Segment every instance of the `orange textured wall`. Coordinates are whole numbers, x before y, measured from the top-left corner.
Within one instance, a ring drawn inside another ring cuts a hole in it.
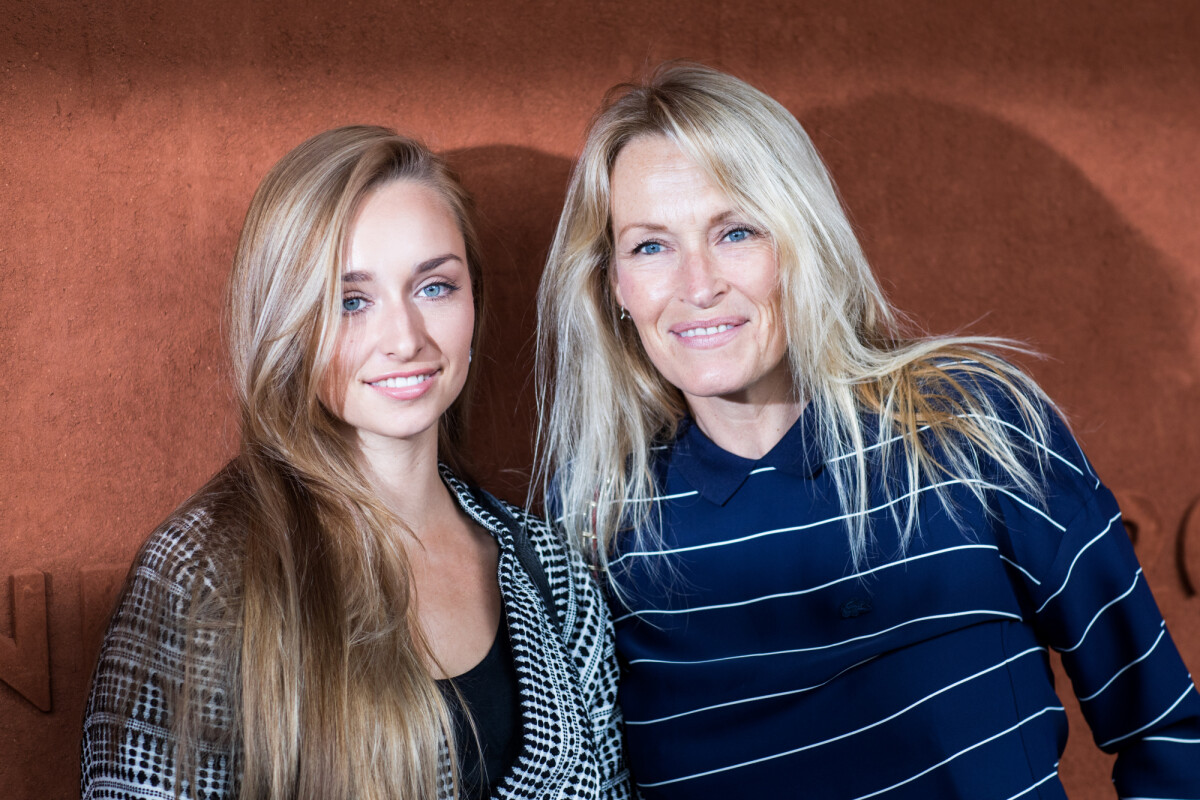
[[[0,19],[0,352],[4,389],[0,457],[0,798],[67,798],[77,791],[78,729],[91,661],[114,589],[143,536],[228,456],[235,437],[218,324],[222,288],[242,215],[262,173],[290,147],[319,130],[350,122],[380,122],[417,135],[449,154],[483,209],[493,322],[477,442],[484,472],[503,495],[521,498],[529,459],[529,340],[539,266],[586,119],[606,87],[663,58],[687,56],[727,68],[772,93],[801,117],[826,155],[874,261],[896,301],[932,330],[966,329],[1027,339],[1051,357],[1029,366],[1068,411],[1102,475],[1124,500],[1147,574],[1187,660],[1200,669],[1200,473],[1193,466],[1200,444],[1200,217],[1200,7],[1193,2],[880,0],[741,3],[728,0],[502,4],[465,0],[167,4],[149,0],[6,2]],[[1074,798],[1111,797],[1107,759],[1093,750],[1077,713],[1063,775]]]

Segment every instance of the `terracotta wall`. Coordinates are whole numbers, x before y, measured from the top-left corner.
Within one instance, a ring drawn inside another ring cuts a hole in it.
[[[1124,499],[1147,575],[1190,665],[1200,669],[1200,474],[1193,466],[1200,443],[1200,319],[1200,233],[1196,187],[1200,185],[1200,7],[1189,1],[825,2],[491,2],[456,0],[172,4],[146,0],[82,2],[6,2],[0,18],[0,404],[0,792],[0,798],[66,798],[76,792],[78,731],[88,672],[112,594],[142,537],[228,456],[234,436],[218,323],[222,288],[242,214],[262,173],[296,142],[329,126],[364,121],[400,127],[450,154],[483,208],[493,320],[477,449],[494,486],[520,499],[528,465],[531,299],[568,171],[589,114],[606,87],[663,58],[688,56],[726,67],[776,95],[806,123],[835,173],[870,254],[897,302],[933,330],[964,329],[1023,338],[1050,356],[1029,366],[1068,410],[1100,472]],[[1078,715],[1063,773],[1074,798],[1110,797],[1107,759],[1093,750]]]

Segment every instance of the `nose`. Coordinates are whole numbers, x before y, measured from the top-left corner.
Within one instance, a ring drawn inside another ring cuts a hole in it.
[[[706,246],[688,249],[683,255],[682,271],[684,296],[692,304],[700,308],[708,308],[718,303],[728,289],[728,285],[722,273],[720,266]]]
[[[403,361],[413,360],[422,352],[428,340],[423,318],[410,301],[395,305],[386,316],[380,342],[381,348],[387,356]]]

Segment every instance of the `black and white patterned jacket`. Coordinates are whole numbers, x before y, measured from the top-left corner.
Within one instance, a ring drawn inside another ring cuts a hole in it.
[[[488,510],[490,503],[443,467],[442,477],[462,508],[500,544],[498,578],[518,677],[524,743],[510,774],[496,787],[494,798],[600,798],[616,800],[632,797],[621,744],[621,715],[616,703],[617,667],[607,609],[582,560],[559,541],[540,519],[506,503],[506,508],[527,532],[556,607],[548,616],[541,589],[523,567],[507,527]],[[182,778],[181,795],[192,800],[233,798],[237,783],[233,754],[208,747],[193,775],[177,776],[173,755],[169,687],[182,687],[186,669],[194,678],[221,672],[221,664],[185,663],[183,643],[188,604],[197,591],[214,591],[214,572],[205,547],[212,547],[212,519],[201,505],[172,516],[151,535],[141,551],[104,640],[87,705],[82,746],[82,797],[86,800],[166,800],[175,796],[175,783]],[[115,708],[119,685],[132,679],[140,662],[150,670],[126,725],[126,710]],[[218,673],[204,716],[218,728],[227,727],[233,710],[223,706]],[[443,768],[439,797],[452,796],[448,768]]]

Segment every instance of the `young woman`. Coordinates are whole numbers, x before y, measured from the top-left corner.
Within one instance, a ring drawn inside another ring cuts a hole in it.
[[[703,67],[673,64],[642,85],[619,87],[595,117],[573,177],[541,286],[539,343],[547,503],[576,544],[606,571],[612,595],[631,771],[643,797],[998,798],[1063,797],[1056,768],[1066,740],[1066,716],[1053,688],[1047,647],[1058,648],[1099,746],[1118,755],[1113,778],[1122,797],[1200,798],[1200,698],[1169,637],[1129,545],[1111,494],[1099,483],[1055,408],[1028,376],[996,354],[1009,346],[999,340],[909,336],[881,294],[819,156],[795,119],[779,103],[735,78]]]
[[[242,425],[240,451],[231,463],[152,534],[138,556],[104,642],[88,704],[83,743],[83,797],[168,798],[626,797],[609,621],[586,570],[535,518],[495,500],[460,477],[459,448],[481,304],[479,261],[463,191],[438,158],[416,143],[379,127],[346,127],[320,134],[296,148],[269,172],[252,201],[234,260],[228,325]]]

